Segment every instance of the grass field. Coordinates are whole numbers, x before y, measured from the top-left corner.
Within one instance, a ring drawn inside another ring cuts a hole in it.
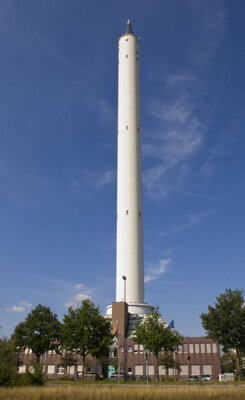
[[[244,386],[226,386],[214,387],[210,386],[188,387],[189,386],[155,387],[152,386],[148,387],[128,387],[122,386],[118,387],[112,386],[94,386],[87,385],[81,386],[67,385],[57,386],[14,388],[0,388],[0,400],[245,400],[245,390]]]

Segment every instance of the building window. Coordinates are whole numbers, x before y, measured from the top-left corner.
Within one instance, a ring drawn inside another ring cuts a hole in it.
[[[128,374],[132,374],[132,368],[130,366],[128,369]]]
[[[170,375],[174,375],[174,368],[169,368],[168,371],[169,376]]]
[[[114,358],[115,356],[115,352],[112,350],[110,350],[109,353],[109,358]]]
[[[139,376],[143,375],[143,365],[135,365],[135,375]]]
[[[19,373],[22,374],[20,373],[25,373],[26,371],[26,365],[23,365],[19,366]]]
[[[203,374],[212,375],[212,365],[203,365]]]
[[[205,353],[205,344],[202,343],[201,346],[201,353]]]
[[[199,344],[195,344],[195,353],[198,354],[199,352]]]
[[[164,376],[165,376],[166,371],[165,370],[165,366],[161,365],[158,367],[159,373],[159,375]]]
[[[213,353],[217,353],[217,344],[216,343],[212,343],[212,351]]]
[[[188,374],[188,365],[180,365],[181,370],[180,371],[180,375],[183,376],[185,375],[186,377]]]
[[[154,365],[148,365],[148,375],[149,375],[153,376],[154,374]]]
[[[199,377],[200,373],[200,365],[191,365],[191,375],[198,375]]]
[[[128,352],[132,352],[132,346],[128,346]]]
[[[183,344],[183,351],[184,353],[188,353],[188,344]]]
[[[194,351],[194,345],[193,344],[189,344],[189,353],[193,353]]]
[[[124,346],[121,346],[120,349],[120,353],[123,353],[124,351]]]
[[[48,365],[47,372],[47,374],[54,374],[55,372],[55,365]]]
[[[211,353],[211,344],[209,343],[206,344],[207,353]]]
[[[71,366],[67,367],[67,371],[68,377],[70,375],[74,375],[75,371],[75,366]]]
[[[182,345],[179,345],[178,348],[178,353],[182,353]]]
[[[138,353],[138,344],[134,344],[134,352],[137,353]]]
[[[143,345],[139,345],[139,352],[142,353],[143,353],[144,349]]]
[[[83,371],[83,365],[77,365],[77,370],[78,374],[81,374]]]
[[[59,365],[58,367],[57,365],[57,374],[64,374],[65,372],[65,368],[64,367]]]

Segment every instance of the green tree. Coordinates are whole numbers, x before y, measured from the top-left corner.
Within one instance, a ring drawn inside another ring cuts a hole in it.
[[[241,356],[245,351],[245,316],[244,295],[244,291],[236,289],[237,290],[226,289],[224,293],[219,295],[216,299],[217,300],[214,307],[208,305],[208,313],[201,313],[202,324],[207,333],[207,336],[219,342],[222,346],[225,353],[229,352],[231,350],[235,351],[236,367],[238,377],[240,380],[241,366]]]
[[[78,360],[74,355],[74,354],[69,352],[62,356],[61,361],[61,366],[65,368],[69,368],[69,372],[68,377],[70,376],[70,367],[73,366],[77,366],[78,362]]]
[[[42,305],[39,305],[29,313],[24,321],[18,324],[15,328],[12,338],[16,351],[23,351],[27,348],[31,348],[36,357],[37,363],[41,362],[40,361],[40,357],[47,351],[52,349],[58,351],[58,347],[60,336],[60,327],[61,325],[57,318],[57,315],[52,313],[49,307],[46,307]]]
[[[163,321],[158,307],[156,307],[147,317],[145,320],[140,319],[136,326],[133,339],[135,342],[143,345],[145,349],[153,353],[159,363],[159,356],[161,351],[172,354],[181,341],[182,337],[177,331],[173,329],[168,327],[164,321]],[[157,367],[157,378],[159,381],[159,373]]]
[[[81,307],[75,309],[69,308],[67,315],[64,315],[63,324],[61,330],[61,343],[65,350],[81,355],[83,362],[83,372],[82,376],[84,380],[84,373],[86,357],[89,353],[93,357],[99,358],[108,353],[108,347],[112,341],[111,326],[110,321],[103,317],[100,313],[98,307],[95,307],[94,303],[89,300],[84,300]]]
[[[0,339],[0,386],[9,386],[13,384],[16,379],[16,375],[17,361],[17,357],[13,347],[12,342],[11,340],[5,337],[1,338]]]
[[[180,365],[180,363],[175,360],[174,359],[173,354],[169,353],[164,353],[166,354],[160,355],[159,359],[158,364],[161,365],[165,366],[166,370],[166,375],[168,379],[169,373],[169,368],[175,368],[177,372],[181,370]]]
[[[223,373],[234,373],[237,369],[236,353],[234,351],[230,351],[226,353],[224,353],[221,357],[222,374]],[[244,376],[244,366],[243,368],[244,362],[244,357],[245,357],[244,353],[240,353],[240,357],[239,362],[241,367],[241,371],[243,374]]]

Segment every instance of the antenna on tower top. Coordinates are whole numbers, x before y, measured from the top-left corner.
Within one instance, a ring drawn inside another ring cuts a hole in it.
[[[128,34],[129,33],[133,33],[131,23],[129,19],[128,19],[126,28],[126,32],[124,33]]]

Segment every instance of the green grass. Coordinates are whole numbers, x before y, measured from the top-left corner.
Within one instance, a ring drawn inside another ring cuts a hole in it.
[[[245,400],[245,394],[243,385],[233,386],[226,386],[214,387],[209,385],[205,386],[162,386],[126,387],[122,385],[118,387],[114,385],[100,386],[96,387],[87,385],[60,385],[58,386],[32,387],[0,388],[0,400]]]

